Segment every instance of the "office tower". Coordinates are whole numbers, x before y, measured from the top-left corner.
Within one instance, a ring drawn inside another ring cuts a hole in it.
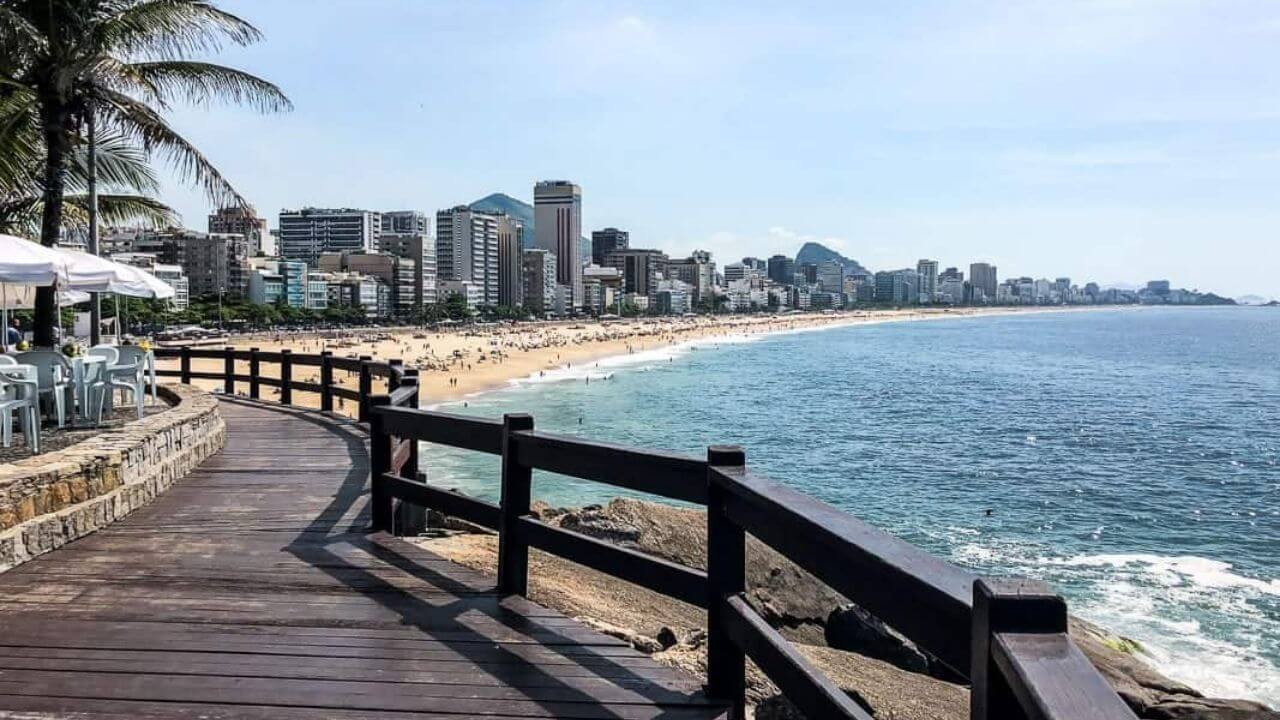
[[[813,263],[801,263],[796,269],[796,277],[803,276],[803,281],[809,284],[817,284],[817,265]]]
[[[715,280],[715,266],[708,251],[696,250],[687,258],[668,261],[668,274],[670,278],[677,279],[689,285],[692,289],[692,297],[695,302],[711,302]]]
[[[604,266],[607,254],[615,250],[625,249],[629,248],[629,232],[610,227],[592,232],[592,261],[595,265]]]
[[[420,211],[405,210],[407,211],[390,211],[381,213],[381,229],[383,233],[412,234],[430,234],[430,218],[428,214]]]
[[[953,267],[948,267],[939,274],[938,278],[939,282],[950,279],[954,279],[964,281],[964,273]]]
[[[527,249],[522,251],[522,279],[523,283],[522,294],[524,307],[536,317],[544,317],[554,309],[557,290],[556,273],[557,263],[554,254],[544,249]]]
[[[436,220],[437,275],[441,281],[468,283],[473,286],[481,304],[497,306],[499,302],[499,235],[506,227],[506,232],[514,232],[510,227],[511,220],[506,214],[473,210],[463,204],[453,208],[439,211]],[[468,297],[474,296],[468,291]]]
[[[924,302],[933,302],[938,290],[938,272],[939,264],[937,260],[920,259],[917,264],[917,272],[919,276],[919,292]]]
[[[208,216],[208,232],[215,234],[238,234],[244,236],[248,242],[250,255],[262,255],[270,244],[266,219],[258,217],[253,206],[221,208]]]
[[[667,273],[668,256],[663,252],[651,249],[632,249],[618,250],[606,255],[606,264],[619,270],[622,275],[624,292],[648,297],[657,287],[657,281]]]
[[[823,291],[830,293],[843,293],[843,266],[836,260],[825,260],[817,265],[816,272],[816,278]]]
[[[498,305],[514,308],[523,304],[523,267],[522,244],[523,227],[520,222],[506,215],[501,215],[498,228]]]
[[[993,299],[997,296],[996,288],[998,284],[997,267],[987,263],[972,263],[969,270],[971,288],[975,290],[981,290],[983,298]]]
[[[567,307],[578,308],[583,304],[582,285],[581,221],[582,196],[580,187],[568,181],[558,180],[539,181],[534,187],[534,196],[536,236],[534,246],[555,253],[557,262],[557,283],[567,288]]]
[[[794,282],[795,269],[794,262],[792,259],[782,255],[774,255],[768,259],[768,278],[777,284],[790,285]]]
[[[302,260],[312,265],[321,253],[359,252],[372,252],[376,250],[381,232],[381,216],[378,212],[356,209],[331,209],[305,208],[301,210],[282,210],[279,216],[279,253],[282,258]]]
[[[379,246],[381,252],[414,261],[418,269],[415,279],[415,287],[413,295],[413,304],[416,309],[437,303],[437,264],[435,240],[425,232],[384,232],[380,235]]]

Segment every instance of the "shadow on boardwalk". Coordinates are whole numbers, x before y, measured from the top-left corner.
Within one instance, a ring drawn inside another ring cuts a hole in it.
[[[367,459],[364,432],[351,422],[305,411],[228,398],[221,407],[228,424],[228,447],[156,502],[118,524],[0,576],[0,718],[8,711],[38,717],[325,718],[564,717],[577,718],[707,718],[721,716],[690,679],[658,665],[618,641],[520,598],[499,598],[490,579],[385,534],[367,534]]]

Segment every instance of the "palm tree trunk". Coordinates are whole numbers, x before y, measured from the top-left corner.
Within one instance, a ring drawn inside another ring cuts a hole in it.
[[[43,180],[43,209],[41,239],[42,246],[52,247],[57,244],[62,223],[68,143],[67,125],[70,119],[69,111],[55,92],[48,92],[41,105],[41,120],[47,155]],[[51,347],[55,344],[54,325],[62,321],[57,316],[55,287],[38,287],[34,305],[34,344],[38,347]]]

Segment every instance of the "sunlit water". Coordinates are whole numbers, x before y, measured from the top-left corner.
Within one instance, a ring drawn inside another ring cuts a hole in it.
[[[539,428],[646,447],[700,454],[711,443],[741,443],[752,467],[975,571],[1041,577],[1067,596],[1074,612],[1142,642],[1159,669],[1208,693],[1280,702],[1280,311],[1258,308],[1186,308],[1063,313],[880,324],[686,345],[549,373],[446,408],[489,416],[515,411],[533,413]],[[497,460],[431,446],[422,456],[433,481],[496,499]],[[562,507],[605,501],[620,491],[557,476],[539,476],[536,497]]]

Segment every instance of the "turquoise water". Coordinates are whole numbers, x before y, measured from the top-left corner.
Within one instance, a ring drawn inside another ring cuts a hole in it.
[[[741,443],[753,468],[980,573],[1020,574],[1046,580],[1068,597],[1074,612],[1142,642],[1156,667],[1207,692],[1280,703],[1280,311],[1260,308],[1189,308],[1105,311],[886,323],[683,346],[567,369],[446,407],[487,416],[516,411],[533,413],[539,428],[646,447],[701,454],[709,443]],[[493,459],[432,446],[422,456],[433,481],[495,499],[498,463]],[[556,506],[607,501],[619,491],[566,478],[540,475],[534,493]]]

